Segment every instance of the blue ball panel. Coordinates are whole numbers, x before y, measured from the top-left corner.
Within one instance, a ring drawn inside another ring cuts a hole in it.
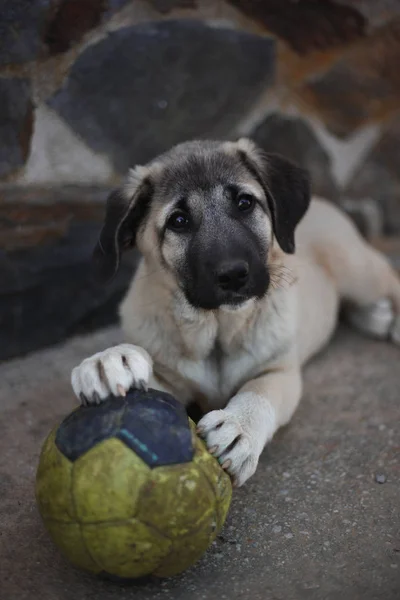
[[[151,467],[189,462],[193,459],[194,452],[192,437],[187,415],[184,407],[169,395],[151,390],[145,395],[136,391],[137,396],[126,407],[121,427],[116,436],[133,450]]]
[[[183,463],[191,461],[194,454],[191,431],[185,409],[178,401],[168,394],[154,390],[146,392],[139,390],[131,390],[125,398],[110,397],[99,406],[81,407],[68,416],[58,428],[55,441],[57,447],[69,460],[74,461],[97,444],[112,437],[120,439],[151,467]]]
[[[116,398],[114,397],[97,406],[89,407],[81,407],[66,417],[59,427],[56,434],[55,443],[58,449],[70,460],[74,461],[97,444],[107,439],[116,435],[119,430],[126,404],[124,398]]]

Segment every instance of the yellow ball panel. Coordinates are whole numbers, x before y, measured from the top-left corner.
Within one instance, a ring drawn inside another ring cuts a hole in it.
[[[204,554],[216,537],[215,520],[215,514],[205,519],[199,528],[190,535],[184,538],[174,541],[172,548],[168,555],[154,572],[154,575],[158,577],[170,577],[181,573],[196,563]]]
[[[138,503],[137,518],[154,526],[158,530],[171,538],[188,534],[197,529],[207,516],[214,514],[216,501],[213,493],[202,471],[193,463],[158,467],[152,470],[149,480],[142,490]]]
[[[227,517],[231,502],[232,496],[232,486],[230,478],[224,471],[220,476],[218,482],[218,496],[217,509],[218,529],[221,530],[224,524]]]
[[[151,574],[167,555],[171,546],[171,541],[167,539],[146,525],[135,519],[130,519],[124,523],[116,524],[102,524],[92,525],[86,524],[82,526],[82,533],[90,553],[93,558],[107,573],[125,578],[134,578]]]
[[[52,539],[55,543],[64,557],[77,567],[96,574],[101,572],[101,567],[94,562],[85,545],[79,524],[75,523],[68,524],[51,521],[45,521],[45,525]]]
[[[215,496],[217,499],[217,513],[218,529],[220,530],[224,523],[230,506],[232,495],[232,484],[229,476],[221,467],[218,462],[208,451],[203,441],[196,435],[194,441],[195,453],[194,462],[203,472],[212,487],[215,491]]]
[[[62,522],[68,522],[75,521],[76,517],[73,505],[71,491],[72,469],[73,465],[58,449],[55,444],[56,428],[49,435],[44,444],[41,453],[36,478],[35,493],[38,506],[41,516],[45,519],[50,519]]]
[[[72,490],[78,520],[83,523],[123,520],[135,516],[136,506],[139,494],[150,475],[150,469],[135,453],[122,442],[114,437],[102,442],[80,457],[74,464]]]
[[[192,432],[192,433],[196,435],[197,429],[196,423],[189,417],[188,416],[189,425]]]

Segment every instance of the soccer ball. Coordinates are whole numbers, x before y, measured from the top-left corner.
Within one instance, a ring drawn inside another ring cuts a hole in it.
[[[50,433],[42,449],[36,479],[36,498],[40,514],[51,537],[65,557],[76,566],[93,573],[123,578],[137,578],[151,574],[162,577],[178,574],[190,566],[200,558],[220,531],[227,515],[232,493],[230,479],[196,434],[194,423],[189,419],[183,406],[168,394],[153,390],[147,392],[133,390],[124,398],[111,397],[99,406],[78,408]]]

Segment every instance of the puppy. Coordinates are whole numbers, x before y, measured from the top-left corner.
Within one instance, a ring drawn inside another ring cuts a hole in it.
[[[124,186],[108,198],[105,221],[94,256],[98,269],[107,280],[118,270],[121,252],[136,245],[143,257],[119,311],[128,343],[113,347],[84,360],[72,373],[72,389],[84,404],[99,403],[110,394],[124,395],[130,387],[150,387],[170,392],[185,404],[195,401],[206,413],[197,426],[209,449],[231,475],[235,484],[240,486],[255,472],[261,451],[274,433],[291,419],[302,394],[301,366],[326,344],[335,328],[340,305],[346,306],[350,320],[363,332],[400,343],[400,281],[386,260],[360,237],[350,220],[333,205],[319,198],[311,199],[307,173],[282,157],[264,153],[246,138],[235,142],[194,141],[178,145],[146,166],[139,166],[131,171]]]

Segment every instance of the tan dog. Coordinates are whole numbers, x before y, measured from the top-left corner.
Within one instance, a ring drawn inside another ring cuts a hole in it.
[[[104,228],[94,257],[107,278],[117,271],[121,250],[136,245],[144,256],[121,308],[122,324],[128,343],[111,348],[83,361],[72,373],[72,388],[83,403],[98,403],[110,394],[123,395],[131,386],[148,386],[170,392],[185,404],[195,400],[207,414],[199,421],[199,432],[237,485],[241,485],[255,472],[261,451],[279,427],[289,422],[302,396],[301,366],[329,340],[337,321],[340,300],[347,305],[351,321],[365,332],[400,343],[400,282],[383,256],[366,244],[347,217],[335,207],[322,199],[310,199],[306,173],[280,156],[264,154],[249,140],[243,139],[236,142],[191,142],[179,145],[146,166],[133,169],[124,187],[109,197]]]

